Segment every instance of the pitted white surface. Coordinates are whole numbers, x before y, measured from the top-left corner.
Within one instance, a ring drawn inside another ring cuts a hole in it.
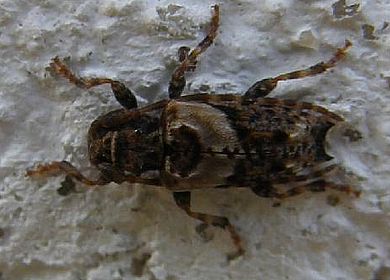
[[[354,44],[347,57],[331,71],[317,77],[281,83],[271,96],[313,102],[343,116],[352,128],[360,131],[362,138],[353,143],[336,131],[331,136],[329,148],[346,170],[355,173],[363,192],[359,200],[334,192],[342,201],[334,207],[327,203],[328,194],[307,194],[284,201],[280,207],[272,207],[273,201],[257,197],[248,190],[225,190],[199,191],[194,194],[193,209],[208,213],[226,215],[238,229],[248,250],[245,256],[230,263],[226,263],[226,254],[234,250],[228,234],[220,229],[208,228],[203,236],[197,233],[197,223],[176,207],[168,191],[148,187],[110,184],[95,190],[89,190],[63,197],[56,192],[64,178],[33,180],[24,177],[25,170],[38,162],[68,160],[92,176],[96,174],[88,163],[86,140],[87,129],[95,117],[119,107],[107,86],[84,91],[59,78],[53,77],[45,69],[54,56],[69,57],[70,66],[83,76],[106,76],[124,81],[136,94],[141,106],[166,97],[169,78],[176,64],[176,50],[183,45],[194,46],[202,39],[211,14],[212,1],[112,1],[24,1],[2,0],[0,7],[0,162],[0,279],[11,280],[40,279],[286,279],[390,279],[390,190],[389,132],[390,124],[389,88],[390,74],[390,28],[384,23],[390,21],[390,2],[377,0],[363,0],[357,13],[336,18],[332,9],[333,1],[266,0],[224,1],[221,5],[221,24],[216,42],[201,58],[195,73],[188,75],[189,85],[185,92],[241,93],[257,80],[308,66],[328,58],[348,37]],[[362,27],[365,23],[374,26],[376,40],[369,40],[363,36]]]

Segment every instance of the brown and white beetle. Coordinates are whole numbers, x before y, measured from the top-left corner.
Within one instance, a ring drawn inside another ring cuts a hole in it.
[[[62,173],[87,185],[104,185],[110,182],[120,183],[124,182],[163,186],[172,191],[176,202],[188,215],[205,223],[221,227],[229,231],[237,250],[235,256],[241,255],[244,251],[241,240],[234,227],[227,218],[195,212],[190,209],[191,190],[213,188],[246,187],[261,197],[269,197],[281,199],[299,194],[307,190],[316,192],[333,189],[357,195],[360,193],[347,185],[341,185],[326,181],[323,176],[336,166],[324,149],[325,137],[329,129],[337,123],[343,121],[341,117],[321,107],[309,103],[271,98],[264,98],[282,81],[316,75],[324,72],[345,56],[347,50],[352,44],[348,41],[328,61],[318,63],[308,68],[261,80],[255,83],[242,96],[229,94],[216,95],[200,94],[180,96],[186,84],[185,73],[195,69],[199,55],[205,51],[214,41],[219,24],[219,5],[214,5],[209,34],[191,51],[184,47],[179,50],[180,64],[173,73],[168,89],[170,98],[138,109],[136,99],[132,92],[121,82],[106,78],[95,78],[89,79],[77,77],[58,57],[54,58],[50,65],[53,71],[77,86],[85,89],[104,84],[110,84],[115,97],[124,108],[113,111],[98,118],[92,123],[88,133],[88,148],[91,163],[100,170],[101,176],[96,180],[88,179],[68,162],[64,161],[41,165],[27,172],[28,176],[42,175],[47,176]],[[283,185],[282,190],[274,185]]]

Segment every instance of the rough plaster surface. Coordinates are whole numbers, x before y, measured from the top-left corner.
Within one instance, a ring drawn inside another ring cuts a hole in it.
[[[285,201],[277,208],[272,207],[273,201],[257,197],[247,190],[211,191],[194,194],[193,209],[228,216],[237,227],[245,242],[247,253],[241,258],[228,263],[225,255],[234,249],[227,233],[213,227],[200,234],[198,223],[177,209],[168,191],[138,186],[112,184],[93,190],[85,190],[78,185],[79,192],[63,197],[56,192],[64,178],[31,180],[24,177],[25,169],[37,163],[65,159],[80,167],[87,174],[96,175],[87,160],[86,133],[91,121],[99,115],[119,106],[106,86],[84,91],[58,78],[52,77],[45,69],[53,56],[70,57],[70,65],[83,76],[104,76],[122,80],[135,91],[141,106],[166,97],[169,77],[176,64],[176,50],[183,45],[194,46],[202,37],[210,17],[210,7],[214,1],[74,1],[36,0],[24,1],[2,0],[0,6],[0,279],[162,279],[390,279],[390,194],[389,190],[390,172],[389,152],[390,132],[390,29],[385,22],[390,20],[390,2],[386,0],[348,1],[346,5],[361,4],[344,9],[341,0],[332,8],[336,0],[312,1],[284,0],[231,0],[222,2],[220,31],[215,44],[202,56],[197,71],[187,79],[192,83],[186,92],[244,92],[255,80],[311,65],[330,56],[348,37],[354,44],[347,58],[333,70],[321,76],[281,84],[271,95],[318,103],[345,117],[351,127],[360,132],[361,138],[353,141],[339,132],[333,133],[328,145],[346,171],[354,173],[363,192],[361,198],[356,199],[337,193],[307,194]]]

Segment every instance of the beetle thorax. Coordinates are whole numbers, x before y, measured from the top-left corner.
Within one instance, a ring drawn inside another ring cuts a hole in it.
[[[107,165],[125,175],[129,174],[137,176],[141,176],[144,172],[153,171],[158,171],[161,159],[161,145],[158,128],[158,124],[150,123],[151,119],[140,119],[133,123],[129,123],[126,127],[120,127],[116,130],[103,131],[98,137],[89,139],[89,151],[91,163],[99,167],[103,164],[106,168]]]

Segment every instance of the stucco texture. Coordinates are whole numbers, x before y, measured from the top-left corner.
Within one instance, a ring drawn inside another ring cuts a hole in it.
[[[199,227],[199,222],[189,217],[175,205],[170,192],[162,188],[114,183],[91,190],[80,184],[76,185],[77,192],[62,197],[58,192],[65,177],[34,179],[24,177],[26,170],[37,164],[57,160],[69,160],[85,174],[96,176],[96,171],[88,162],[86,135],[89,125],[97,116],[119,107],[108,86],[83,90],[52,74],[46,69],[53,57],[67,57],[71,67],[82,76],[109,77],[122,81],[135,92],[140,106],[167,98],[167,86],[172,72],[177,64],[176,51],[182,45],[193,47],[203,38],[210,19],[213,1],[113,1],[1,0],[0,8],[0,280],[147,279],[169,280],[188,279],[297,279],[301,280],[350,279],[390,279],[390,163],[389,159],[390,149],[390,2],[385,0],[356,1],[234,0],[220,2],[221,24],[215,43],[201,58],[195,72],[188,75],[186,93],[209,92],[215,94],[228,93],[242,93],[257,80],[309,66],[328,58],[348,39],[354,44],[346,58],[330,71],[319,76],[281,83],[271,96],[310,102],[321,105],[345,118],[346,126],[329,134],[328,150],[339,160],[344,176],[351,177],[362,193],[360,198],[334,192],[316,194],[308,193],[283,201],[279,207],[272,207],[275,201],[258,197],[246,189],[194,191],[193,210],[229,217],[243,239],[246,252],[244,256],[229,262],[225,256],[234,250],[230,237],[223,229]]]

